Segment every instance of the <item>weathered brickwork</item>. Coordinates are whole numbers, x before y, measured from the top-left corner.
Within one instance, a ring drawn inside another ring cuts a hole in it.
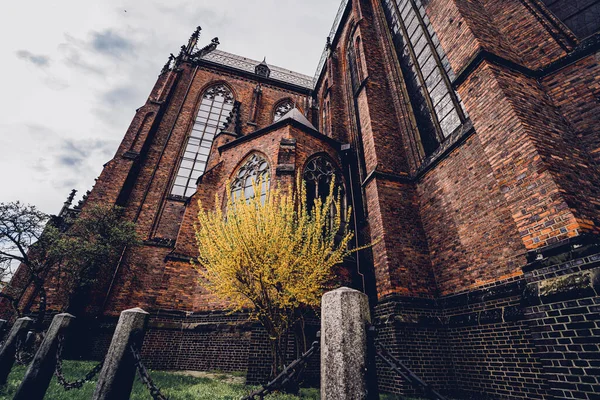
[[[340,272],[340,277],[369,294],[380,340],[414,372],[437,389],[457,398],[496,399],[600,399],[599,299],[600,241],[600,34],[580,40],[538,0],[391,0],[401,18],[417,11],[421,17],[403,21],[408,36],[427,18],[429,31],[400,44],[380,0],[352,0],[342,9],[329,39],[322,68],[314,81],[298,74],[265,77],[253,72],[252,60],[237,58],[233,64],[183,53],[161,73],[146,103],[139,108],[114,158],[106,164],[82,211],[91,203],[116,204],[125,207],[127,219],[135,222],[144,245],[125,250],[118,264],[105,266],[86,312],[100,318],[89,325],[87,356],[100,358],[107,347],[116,318],[121,310],[140,306],[153,314],[142,354],[153,368],[245,371],[249,383],[263,382],[269,374],[269,341],[262,329],[242,315],[226,315],[227,304],[205,290],[191,261],[197,256],[193,227],[200,207],[213,210],[215,193],[224,199],[227,185],[247,156],[257,152],[268,161],[272,187],[290,185],[314,155],[326,155],[340,172],[359,245],[373,242]],[[186,198],[170,193],[205,91],[218,83],[230,89],[235,110],[213,141],[205,170],[196,183],[196,193]],[[379,389],[401,394],[422,395],[378,361]],[[50,310],[60,310],[66,295],[57,289],[61,276],[52,276],[48,294]],[[462,114],[453,132],[442,131],[440,125],[449,104]],[[298,113],[273,124],[274,108],[286,100],[293,103]],[[421,116],[428,113],[437,136],[432,149]],[[30,287],[20,299],[22,305],[35,309],[37,292]],[[444,77],[436,88],[427,86],[435,67]],[[28,286],[27,272],[20,268],[13,282]],[[318,364],[312,365],[305,382],[317,382]],[[290,337],[288,358],[295,358],[298,348]],[[312,339],[319,323],[315,319],[306,331]],[[431,53],[430,61],[418,57]]]

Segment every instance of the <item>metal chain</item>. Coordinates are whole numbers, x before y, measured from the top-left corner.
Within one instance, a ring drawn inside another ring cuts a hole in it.
[[[130,350],[133,356],[135,365],[139,376],[142,382],[145,384],[154,400],[170,400],[161,393],[159,388],[155,384],[149,374],[147,369],[143,363],[140,354],[134,345],[130,345]]]
[[[440,394],[428,384],[421,379],[402,363],[399,359],[392,355],[390,351],[378,340],[376,328],[371,325],[367,331],[370,340],[374,340],[376,348],[376,355],[389,366],[392,370],[414,386],[421,388],[429,399],[434,400],[448,400]]]
[[[62,367],[63,360],[62,359],[62,353],[64,346],[64,336],[60,335],[58,339],[58,345],[56,353],[56,361],[55,374],[59,383],[63,386],[64,390],[67,391],[73,389],[80,389],[86,382],[91,381],[96,374],[101,370],[103,365],[103,361],[98,364],[87,373],[84,378],[72,382],[68,382],[65,378],[63,374]]]
[[[32,360],[34,356],[34,354],[30,352],[25,351],[25,346],[21,337],[17,338],[17,339],[15,355],[15,360],[17,364],[22,365],[28,365]]]
[[[282,388],[294,379],[296,375],[300,372],[312,355],[318,352],[320,344],[320,331],[317,334],[317,339],[312,343],[310,348],[297,359],[290,364],[276,377],[270,382],[262,388],[251,393],[241,400],[250,400],[263,399],[268,395]]]

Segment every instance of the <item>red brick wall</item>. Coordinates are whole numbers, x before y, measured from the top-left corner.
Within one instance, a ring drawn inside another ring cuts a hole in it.
[[[520,273],[520,268],[523,264],[525,248],[518,233],[512,214],[497,182],[494,178],[492,167],[486,158],[478,133],[468,139],[463,145],[422,178],[418,186],[418,192],[422,219],[431,252],[431,258],[438,286],[442,295],[473,288],[494,281],[503,279]]]
[[[179,254],[194,257],[197,253],[194,236],[194,226],[199,208],[198,201],[202,202],[203,206],[211,210],[214,206],[214,196],[217,192],[222,200],[225,195],[226,183],[249,154],[257,150],[270,162],[272,186],[293,184],[294,174],[280,175],[276,172],[278,156],[282,139],[296,139],[296,146],[293,155],[293,162],[297,171],[301,171],[310,157],[315,154],[325,152],[339,164],[339,158],[335,150],[328,144],[296,127],[289,125],[285,125],[280,128],[255,137],[238,145],[224,149],[221,153],[215,152],[210,156],[218,159],[219,166],[205,175],[196,194],[191,198],[179,231],[177,243],[174,251]],[[158,305],[161,308],[201,311],[206,311],[224,307],[223,302],[219,301],[202,289],[197,272],[187,263],[183,262],[169,261],[166,267]]]

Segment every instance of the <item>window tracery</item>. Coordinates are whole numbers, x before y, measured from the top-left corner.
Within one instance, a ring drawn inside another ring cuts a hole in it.
[[[322,155],[312,158],[307,164],[304,170],[303,175],[306,185],[306,194],[309,201],[309,208],[312,208],[312,202],[317,199],[325,200],[329,193],[331,183],[334,179],[334,191],[340,191],[343,196],[343,187],[338,170],[333,163],[327,156]]]
[[[217,84],[207,89],[203,95],[193,128],[188,138],[171,193],[177,196],[189,197],[195,192],[197,179],[204,173],[214,137],[225,125],[226,120],[234,107],[234,98],[230,89],[224,84]]]
[[[257,153],[250,155],[235,174],[231,187],[231,192],[233,199],[238,199],[242,194],[245,199],[249,199],[255,197],[254,184],[261,181],[261,202],[264,202],[270,185],[270,169],[267,160]]]
[[[292,109],[293,109],[295,105],[293,101],[288,99],[278,104],[275,109],[274,112],[273,122],[277,122],[279,120],[288,112]]]

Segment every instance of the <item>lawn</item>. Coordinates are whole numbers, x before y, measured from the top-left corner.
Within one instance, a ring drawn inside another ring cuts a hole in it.
[[[237,400],[257,388],[239,383],[232,383],[232,375],[220,374],[211,374],[212,378],[198,377],[163,371],[150,371],[151,376],[164,395],[168,396],[170,400]],[[65,391],[58,383],[56,377],[53,377],[46,395],[45,399],[60,400],[90,400],[97,380],[85,383],[81,389]],[[96,362],[82,361],[70,361],[66,360],[63,364],[63,372],[67,380],[73,381],[82,377],[95,366]],[[18,365],[12,368],[6,387],[0,388],[0,400],[11,400],[19,385],[27,367]],[[318,389],[301,389],[299,396],[283,394],[274,394],[267,397],[268,400],[288,400],[309,399],[316,400],[320,399]],[[151,400],[148,390],[140,381],[136,375],[130,399],[135,400]],[[411,400],[404,397],[391,395],[381,395],[381,400]]]
[[[151,376],[164,395],[168,396],[170,400],[239,400],[242,396],[257,388],[237,383],[227,382],[223,379],[215,379],[194,377],[161,371],[151,371]],[[96,381],[87,382],[81,389],[66,391],[58,383],[54,376],[44,399],[61,400],[89,400],[92,395]],[[63,371],[66,378],[71,381],[81,378],[94,366],[95,362],[79,361],[64,361],[63,366]],[[12,399],[26,370],[26,366],[15,366],[9,375],[7,385],[0,393],[0,400]],[[319,399],[318,389],[302,389],[299,396],[276,394],[266,397],[271,400]],[[136,376],[130,399],[135,400],[152,400],[148,391]]]

